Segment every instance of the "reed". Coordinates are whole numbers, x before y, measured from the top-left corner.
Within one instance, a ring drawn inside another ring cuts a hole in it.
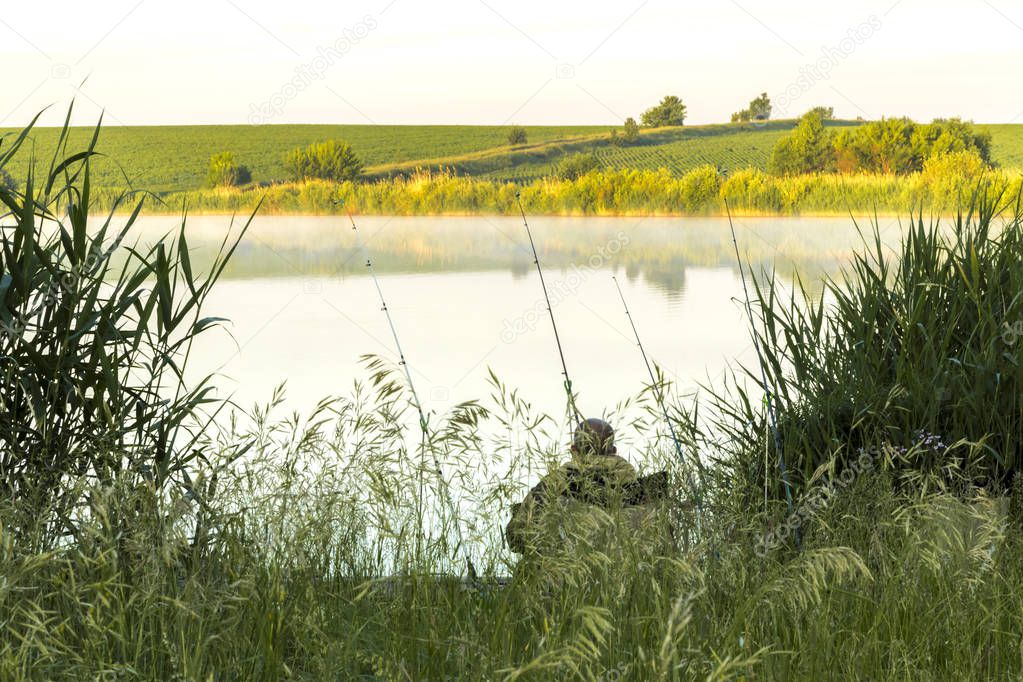
[[[81,508],[84,486],[128,479],[161,490],[173,480],[188,486],[187,465],[199,455],[190,445],[203,425],[197,420],[210,397],[209,377],[187,386],[179,374],[195,338],[220,320],[201,316],[202,307],[248,224],[226,239],[206,272],[192,272],[184,229],[143,251],[125,240],[144,203],[125,192],[114,199],[109,213],[96,222],[90,172],[100,128],[96,128],[89,145],[81,150],[68,150],[66,122],[50,163],[32,165],[17,189],[0,185],[0,248],[0,354],[3,375],[0,408],[0,496],[20,504],[25,517],[10,530],[48,543],[79,534],[73,517]],[[0,157],[0,168],[15,158],[31,131],[31,125],[9,143]],[[126,220],[115,220],[114,212],[125,204],[131,208]]]
[[[823,475],[838,475],[864,454],[885,460],[885,467],[899,474],[900,484],[915,490],[959,491],[980,488],[1006,495],[1019,468],[1021,435],[1019,334],[1023,309],[1017,292],[1023,284],[1023,215],[1019,193],[1013,195],[981,183],[968,206],[949,220],[926,219],[919,213],[905,223],[901,244],[892,250],[882,244],[877,229],[864,232],[864,246],[844,271],[826,279],[818,294],[811,295],[801,281],[792,288],[771,277],[760,277],[755,283],[756,337],[764,355],[765,380],[753,368],[744,373],[772,388],[778,403],[781,452],[764,438],[764,412],[736,383],[719,391],[714,402],[724,417],[719,424],[734,456],[730,459],[740,490],[765,490],[761,453],[767,448],[790,463],[796,486],[804,489]],[[778,476],[768,473],[768,498],[781,497]]]

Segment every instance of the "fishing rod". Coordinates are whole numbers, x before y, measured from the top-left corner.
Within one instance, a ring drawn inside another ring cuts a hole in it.
[[[727,199],[723,199],[729,224],[742,284],[746,311],[750,326],[750,331],[755,351],[757,355],[763,388],[765,392],[765,397],[769,421],[776,449],[778,453],[778,463],[785,492],[789,513],[793,513],[793,498],[784,457],[771,388],[767,380],[765,364],[756,332],[752,310],[744,271],[739,253],[736,235]],[[797,527],[795,534],[797,546],[801,543]]]
[[[663,382],[658,382],[649,360],[622,290],[616,276],[611,275],[633,332],[633,334],[647,370],[654,393],[655,400],[660,408],[666,422],[680,462],[685,463],[685,458],[681,443],[668,412],[663,394]],[[699,491],[690,475],[689,481],[697,511],[697,522],[699,525],[699,517],[701,510],[701,503]],[[704,473],[702,464],[697,456],[696,460],[702,479]]]
[[[515,196],[529,241],[542,289],[550,319],[559,356],[563,370],[564,386],[567,395],[569,407],[576,419],[581,422],[582,416],[576,404],[561,342],[541,266],[533,238],[520,198],[520,193],[516,192]]]
[[[418,413],[421,432],[421,453],[424,460],[427,448],[430,451],[439,488],[453,518],[458,544],[465,554],[467,569],[471,578],[476,578],[476,572],[464,542],[456,509],[434,448],[428,426],[428,422],[413,381],[409,365],[404,355],[395,325],[367,249],[363,244],[362,249],[366,259],[366,265],[376,290],[393,338],[399,359],[399,364],[403,369],[410,391],[414,407]],[[345,210],[356,238],[357,248],[359,231],[350,211]],[[420,475],[419,503],[422,503],[423,493],[423,480]],[[421,472],[423,467],[425,460],[420,467]]]

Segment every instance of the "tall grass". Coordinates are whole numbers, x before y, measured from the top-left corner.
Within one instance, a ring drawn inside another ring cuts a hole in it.
[[[513,568],[493,528],[505,520],[505,504],[522,491],[508,489],[504,466],[463,492],[464,527],[482,576],[472,581],[449,574],[449,548],[438,537],[420,554],[414,544],[416,458],[405,451],[391,415],[408,397],[401,392],[386,399],[365,388],[298,421],[259,411],[253,429],[223,436],[258,441],[260,457],[217,471],[216,493],[202,509],[207,533],[195,538],[195,504],[175,495],[158,505],[142,504],[130,487],[98,488],[80,543],[44,553],[7,541],[3,546],[4,599],[0,606],[5,635],[0,650],[0,673],[6,679],[77,679],[103,676],[150,679],[249,679],[815,679],[988,679],[1019,674],[1023,605],[1019,542],[1007,532],[994,500],[931,494],[913,499],[894,493],[893,480],[879,467],[807,517],[802,552],[774,551],[762,556],[753,548],[768,519],[733,501],[725,481],[711,491],[711,520],[698,544],[652,554],[629,534],[617,534],[615,543],[591,545],[584,540],[540,562],[521,562],[506,586],[493,579]],[[538,434],[541,445],[517,448],[514,467],[547,466],[546,439]],[[448,454],[448,469],[478,465],[488,447],[459,452],[439,441]],[[134,523],[115,531],[105,519],[127,513]],[[501,411],[494,400],[493,419],[521,422],[523,416]]]
[[[1023,417],[1018,338],[1023,270],[1017,263],[1023,248],[1023,213],[1020,198],[980,185],[968,209],[946,223],[917,216],[907,222],[900,250],[891,253],[873,233],[844,273],[825,281],[821,295],[813,297],[798,285],[786,300],[779,284],[771,280],[757,282],[754,304],[761,316],[757,330],[769,384],[779,400],[782,453],[800,486],[807,485],[824,471],[839,473],[869,448],[891,445],[882,455],[918,489],[924,480],[949,491],[979,486],[1000,494],[1009,490],[1019,467]],[[764,449],[763,416],[758,406],[727,391],[720,393],[719,407],[731,417],[722,424],[730,443],[741,453]],[[744,490],[763,489],[763,465],[752,456],[733,459]]]
[[[971,191],[978,181],[996,184],[1015,194],[1022,182],[1018,174],[959,165],[952,161],[930,164],[924,172],[902,176],[814,174],[783,177],[770,176],[757,169],[740,170],[728,176],[720,175],[713,166],[701,166],[679,176],[667,170],[596,170],[572,181],[547,177],[524,183],[455,175],[449,172],[418,171],[406,177],[336,186],[330,183],[314,181],[245,189],[228,188],[164,194],[153,210],[179,210],[183,204],[199,212],[251,211],[259,203],[269,213],[336,213],[338,191],[349,209],[366,214],[405,215],[481,214],[515,214],[515,193],[520,192],[526,210],[536,214],[613,216],[618,215],[692,215],[723,214],[725,198],[738,214],[762,215],[907,213],[923,206],[936,213],[950,213],[969,202]],[[112,199],[101,194],[100,203],[108,206]]]
[[[899,252],[891,255],[869,241],[845,280],[829,282],[824,303],[784,297],[771,281],[759,281],[760,339],[781,404],[784,453],[799,476],[798,514],[784,519],[762,405],[739,381],[713,388],[710,423],[691,400],[672,397],[668,407],[684,445],[707,458],[699,532],[684,488],[691,475],[662,438],[641,455],[643,470],[668,470],[674,492],[664,506],[675,526],[674,541],[653,543],[613,511],[597,511],[567,532],[555,550],[518,560],[504,546],[501,535],[510,504],[563,456],[557,420],[536,413],[525,398],[493,377],[491,397],[429,416],[425,444],[442,463],[440,474],[423,467],[409,393],[396,368],[370,358],[368,378],[304,416],[286,414],[281,390],[265,405],[203,426],[181,451],[165,430],[177,391],[148,393],[131,388],[175,357],[166,386],[176,389],[184,359],[170,340],[202,332],[204,318],[169,329],[169,321],[194,319],[224,260],[207,279],[192,276],[185,244],[147,256],[127,251],[130,288],[112,271],[64,296],[57,311],[114,311],[106,326],[76,327],[56,348],[78,348],[78,355],[52,353],[45,325],[3,350],[11,379],[99,356],[110,386],[147,399],[157,417],[147,421],[125,411],[99,380],[116,429],[130,422],[139,433],[113,442],[78,429],[89,438],[58,441],[78,465],[59,470],[62,496],[32,496],[9,484],[0,502],[0,679],[676,680],[775,679],[1014,679],[1023,674],[1023,552],[1015,523],[1022,487],[1001,498],[1014,470],[1018,419],[1015,348],[1002,334],[1014,326],[1023,248],[1018,207],[998,223],[1002,195],[979,195],[946,233],[916,217]],[[5,287],[37,260],[46,273],[92,249],[96,233],[74,225],[90,208],[87,153],[66,155],[68,173],[47,173],[70,216],[49,209],[53,229],[38,221],[39,193],[8,194],[12,236],[4,249]],[[55,420],[90,412],[71,399],[39,403],[13,379],[2,386],[5,404],[30,406],[7,414],[11,432],[31,433],[38,404]],[[629,403],[605,414],[626,434],[658,431],[660,387],[647,386]],[[27,523],[26,508],[75,530],[54,535],[51,523]],[[155,352],[141,365],[119,347],[126,341]],[[7,440],[1,453],[15,463],[28,451]],[[145,468],[165,461],[171,452],[165,483]],[[1,310],[13,318],[20,298],[9,298]],[[181,409],[194,418],[199,403],[188,398]],[[49,471],[22,467],[24,481]],[[439,504],[446,488],[454,504]]]

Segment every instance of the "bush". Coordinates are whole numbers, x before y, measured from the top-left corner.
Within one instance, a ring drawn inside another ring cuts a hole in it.
[[[206,183],[209,188],[224,187],[232,187],[251,183],[251,174],[248,168],[237,163],[232,152],[224,151],[211,157],[208,168]]]
[[[633,144],[639,141],[640,135],[640,128],[634,118],[630,117],[625,120],[623,128],[623,139],[626,144]]]
[[[845,172],[856,171],[902,174],[921,171],[926,160],[935,155],[952,152],[974,150],[985,163],[990,163],[990,134],[976,132],[971,124],[957,119],[939,119],[929,124],[918,124],[907,118],[898,118],[872,122],[854,129],[845,129],[834,138],[838,169]]]
[[[990,134],[975,132],[972,125],[958,119],[938,120],[922,126],[906,118],[880,120],[852,129],[845,129],[833,136],[824,126],[824,118],[834,112],[818,106],[803,116],[795,129],[778,143],[773,151],[770,166],[771,173],[782,175],[838,171],[843,173],[858,172],[877,174],[907,174],[921,171],[926,161],[936,156],[969,151],[986,166],[990,163]]]
[[[556,174],[558,178],[565,180],[575,180],[587,174],[600,168],[602,165],[596,155],[591,153],[579,153],[565,157],[558,166]]]
[[[834,139],[840,166],[843,170],[863,171],[875,173],[905,173],[920,169],[922,161],[913,144],[917,125],[908,118],[891,118],[869,123],[858,128],[844,130]]]
[[[339,140],[330,140],[323,142],[315,143],[303,148],[296,148],[286,155],[284,165],[293,180],[322,179],[336,182],[355,181],[361,174],[364,165],[347,142]]]
[[[664,97],[660,103],[644,112],[641,118],[643,125],[649,127],[682,126],[687,115],[686,106],[679,97],[672,95]]]
[[[507,140],[509,145],[519,145],[526,144],[528,140],[526,128],[520,126],[514,126],[508,131]]]
[[[978,152],[971,149],[938,154],[926,160],[920,178],[925,193],[922,200],[936,209],[949,208],[957,208],[970,200],[973,192],[988,172],[988,168]]]
[[[781,211],[783,207],[782,195],[779,189],[769,176],[759,169],[750,168],[737,171],[728,176],[721,186],[720,195],[727,200],[732,208],[751,209],[765,211]]]
[[[704,165],[687,172],[680,180],[680,195],[684,210],[692,212],[702,212],[711,208],[717,199],[720,187],[720,177],[715,166]]]
[[[780,175],[827,172],[835,170],[835,149],[831,134],[827,131],[819,114],[812,111],[802,117],[798,125],[792,132],[777,143],[772,153],[770,169],[773,174]]]
[[[992,143],[990,131],[976,132],[972,124],[957,118],[937,119],[928,125],[919,127],[913,142],[924,160],[934,156],[955,152],[974,151],[986,166],[991,164],[990,148]]]

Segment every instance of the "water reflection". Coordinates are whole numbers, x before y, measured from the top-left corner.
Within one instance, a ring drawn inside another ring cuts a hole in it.
[[[360,217],[361,245],[344,217],[294,217],[258,216],[225,274],[227,278],[342,277],[361,274],[365,260],[360,247],[368,248],[379,274],[509,271],[515,280],[529,276],[533,269],[532,258],[520,219],[500,217]],[[599,266],[622,270],[630,282],[641,276],[647,284],[677,301],[685,293],[686,269],[691,266],[735,268],[735,258],[727,223],[721,218],[531,218],[536,245],[545,267],[553,271],[588,267],[604,254]],[[755,270],[774,271],[786,279],[798,272],[808,281],[818,280],[822,274],[836,274],[861,239],[850,218],[739,218],[735,222],[743,257]],[[188,237],[199,259],[221,240],[229,219],[221,216],[192,216],[188,222]],[[174,228],[177,219],[151,216],[143,221],[143,234],[156,235]],[[894,219],[883,219],[882,234],[887,238],[897,239],[898,225]],[[618,242],[622,247],[609,255],[601,250]]]

